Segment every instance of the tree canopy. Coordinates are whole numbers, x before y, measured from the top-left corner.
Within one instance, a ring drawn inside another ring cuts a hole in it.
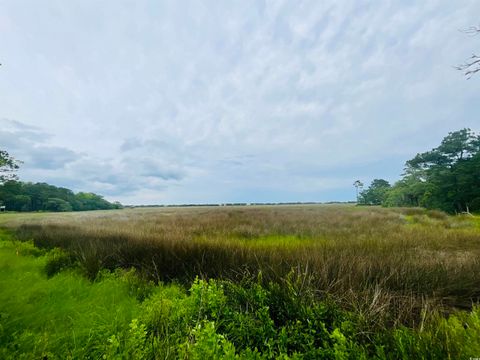
[[[19,168],[20,161],[9,155],[8,151],[0,150],[0,205],[4,205],[8,210],[19,211],[76,211],[106,209],[115,209],[123,207],[120,203],[110,203],[101,196],[93,193],[80,192],[76,194],[72,191],[66,188],[58,187],[44,183],[18,182],[16,172]]]
[[[75,194],[74,192],[68,189],[51,185],[44,183],[36,183],[22,182],[10,180],[0,185],[0,200],[5,205],[8,210],[17,211],[75,211],[107,209],[114,209],[121,208],[120,203],[110,203],[101,196],[93,193],[80,192]]]
[[[10,156],[8,152],[0,149],[0,183],[10,180],[14,180],[18,178],[15,172],[19,169],[19,165],[20,161],[17,160],[11,156]]]
[[[452,213],[470,211],[480,211],[480,136],[466,128],[448,134],[438,147],[426,152],[417,154],[413,159],[406,161],[403,178],[391,186],[385,180],[377,179],[373,181],[369,188],[362,192],[360,203],[375,205],[381,204],[385,206],[422,206],[427,208],[443,210]]]
[[[380,205],[384,202],[389,189],[392,188],[388,181],[381,179],[374,179],[368,189],[364,190],[360,193],[360,204],[376,205]]]

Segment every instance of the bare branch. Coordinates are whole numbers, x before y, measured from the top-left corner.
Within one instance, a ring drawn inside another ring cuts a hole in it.
[[[463,71],[465,76],[469,79],[476,73],[480,71],[480,56],[474,54],[464,63],[457,66],[456,65],[456,70]]]
[[[460,31],[469,35],[478,35],[476,34],[480,33],[480,26],[472,26],[466,29],[460,30]]]
[[[469,79],[475,74],[480,71],[480,56],[476,55],[477,54],[472,54],[472,56],[462,64],[455,67],[458,70],[463,72],[467,79]],[[472,26],[467,29],[461,30],[463,32],[469,35],[474,36],[480,34],[480,26]]]

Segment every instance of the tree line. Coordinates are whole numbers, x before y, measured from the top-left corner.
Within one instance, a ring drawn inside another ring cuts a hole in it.
[[[14,211],[76,211],[117,209],[123,207],[119,202],[112,203],[106,200],[101,196],[93,193],[83,192],[75,193],[71,190],[63,187],[58,187],[44,183],[19,182],[16,173],[21,163],[13,157],[6,151],[0,149],[0,206],[5,206],[7,210]]]
[[[392,185],[384,179],[374,179],[368,188],[358,193],[357,199],[359,204],[366,205],[401,206],[419,206],[431,209],[439,209],[450,213],[473,212],[480,212],[480,135],[467,128],[447,134],[438,147],[426,152],[417,154],[414,158],[406,162],[402,179]],[[358,180],[353,184],[358,189],[362,184]]]
[[[120,203],[111,203],[98,194],[83,192],[75,193],[71,190],[63,187],[58,187],[44,183],[38,183],[22,182],[14,180],[10,180],[0,185],[0,203],[3,203],[7,210],[16,211],[76,211],[117,209],[122,207]]]

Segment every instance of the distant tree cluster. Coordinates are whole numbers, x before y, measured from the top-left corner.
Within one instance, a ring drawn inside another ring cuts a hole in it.
[[[358,201],[360,204],[371,205],[379,205],[384,203],[390,189],[391,189],[391,185],[388,181],[381,179],[374,179],[368,188],[360,192],[358,197]]]
[[[117,209],[122,207],[120,203],[110,203],[101,196],[93,193],[80,192],[75,194],[74,192],[68,189],[54,186],[44,183],[32,183],[9,180],[0,185],[0,203],[6,206],[7,210],[16,211],[55,211],[59,212],[70,211],[76,211]]]
[[[420,206],[432,209],[438,209],[452,213],[467,212],[471,211],[480,212],[480,137],[468,128],[449,133],[443,140],[439,146],[429,151],[418,154],[412,159],[406,162],[404,177],[392,186],[386,181],[382,179],[375,179],[368,188],[362,191],[359,196],[358,203],[368,205],[401,206]]]

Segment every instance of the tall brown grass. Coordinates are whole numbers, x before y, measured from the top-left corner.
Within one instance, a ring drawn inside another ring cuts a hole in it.
[[[59,247],[71,254],[92,279],[101,268],[134,267],[147,278],[157,281],[170,281],[189,282],[196,276],[238,280],[261,273],[263,281],[281,282],[293,274],[318,295],[331,298],[364,317],[368,322],[383,321],[410,323],[423,321],[428,309],[467,308],[480,300],[480,223],[477,218],[452,217],[440,212],[420,209],[385,209],[372,207],[362,208],[350,206],[267,206],[261,207],[128,209],[119,211],[48,216],[25,220],[19,217],[7,224],[22,239],[33,239],[37,246],[46,248]]]

